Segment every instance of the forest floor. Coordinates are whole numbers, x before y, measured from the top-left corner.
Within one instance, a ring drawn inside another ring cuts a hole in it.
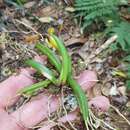
[[[114,76],[113,72],[115,68],[120,68],[120,65],[116,57],[121,54],[110,54],[109,51],[110,51],[106,46],[106,49],[100,47],[106,42],[106,39],[100,38],[104,35],[99,33],[93,34],[81,34],[80,29],[73,16],[73,9],[68,7],[65,3],[60,1],[56,3],[42,4],[41,0],[37,2],[35,1],[27,2],[23,7],[17,6],[13,6],[8,3],[2,3],[1,1],[0,8],[0,67],[1,71],[0,76],[0,82],[6,79],[20,68],[25,66],[24,61],[29,58],[34,56],[38,52],[33,48],[38,41],[42,41],[47,33],[48,28],[54,28],[57,35],[62,38],[68,51],[72,58],[73,64],[73,70],[75,75],[79,75],[83,70],[87,69],[92,70],[96,72],[99,80],[96,84],[93,91],[95,96],[98,95],[103,95],[109,98],[112,106],[116,106],[114,108],[110,108],[109,111],[103,114],[97,114],[97,117],[104,120],[111,126],[117,130],[130,130],[130,126],[124,119],[121,114],[130,121],[130,93],[126,91],[126,87],[123,79],[117,76]],[[85,129],[80,121],[79,123],[75,124],[75,128],[80,129]],[[95,52],[100,49],[103,50],[95,56]],[[99,127],[99,130],[104,129]],[[56,127],[56,130],[60,129]]]

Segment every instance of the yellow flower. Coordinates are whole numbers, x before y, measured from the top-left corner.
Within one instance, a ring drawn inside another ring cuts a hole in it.
[[[52,27],[50,27],[50,29],[49,27],[47,31],[49,35],[54,34],[55,33],[55,29]]]
[[[45,39],[46,43],[48,43],[49,46],[53,48],[57,49],[57,44],[53,37],[51,35],[55,33],[55,31],[53,27],[49,27],[51,28],[48,28],[48,34],[49,34],[48,38]]]

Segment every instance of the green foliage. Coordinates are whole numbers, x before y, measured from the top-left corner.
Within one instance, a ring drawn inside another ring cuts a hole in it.
[[[124,59],[123,57],[123,61],[130,62],[130,55],[127,55]]]
[[[125,62],[126,68],[125,66],[127,76],[126,80],[126,84],[127,90],[130,90],[130,53],[128,53],[127,56],[126,56],[123,58],[123,62]]]
[[[21,6],[27,1],[25,0],[5,0],[5,2],[12,5],[16,7]]]
[[[25,0],[15,0],[16,3],[20,5],[22,5],[27,1]]]
[[[126,83],[127,89],[130,90],[130,80],[127,80]]]
[[[123,1],[119,0],[76,0],[75,3],[76,16],[81,18],[82,18],[82,22],[81,25],[83,30],[87,27],[93,23],[96,23],[102,21],[100,22],[105,22],[104,19],[113,18],[118,16],[118,6],[124,4],[126,4],[126,0]]]
[[[122,22],[115,26],[110,30],[110,33],[113,35],[117,35],[118,37],[116,41],[113,45],[113,48],[120,49],[122,49],[124,51],[129,51],[130,49],[130,24],[127,22],[122,21]]]

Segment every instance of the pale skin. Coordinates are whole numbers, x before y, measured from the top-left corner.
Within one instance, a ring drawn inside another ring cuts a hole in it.
[[[20,73],[18,75],[14,75],[4,81],[0,83],[0,125],[0,129],[3,130],[30,130],[43,120],[47,118],[49,113],[55,112],[59,107],[59,102],[58,97],[54,96],[51,96],[48,94],[43,93],[42,95],[36,97],[32,100],[31,101],[24,104],[21,107],[14,111],[10,113],[7,112],[6,108],[10,106],[13,106],[18,100],[20,96],[17,96],[17,93],[20,89],[25,87],[34,83],[33,78],[31,75],[34,73],[31,69],[27,68],[26,69],[22,69]],[[89,79],[95,80],[95,77],[93,72],[89,72],[88,75]],[[38,130],[48,130],[51,129],[46,126],[42,127]],[[70,120],[74,120],[76,117],[73,113],[71,117],[71,115],[69,115]],[[59,118],[59,121],[65,122],[64,118],[61,118],[61,121]],[[49,112],[48,111],[48,99],[49,101]],[[91,85],[89,82],[88,80],[88,84]],[[51,124],[52,126],[54,125],[52,124]]]

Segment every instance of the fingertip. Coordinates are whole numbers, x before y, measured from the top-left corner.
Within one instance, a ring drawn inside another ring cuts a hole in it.
[[[84,91],[86,91],[90,89],[95,85],[98,80],[96,72],[90,70],[86,70],[84,71],[80,74],[78,79],[77,80],[77,81]]]

